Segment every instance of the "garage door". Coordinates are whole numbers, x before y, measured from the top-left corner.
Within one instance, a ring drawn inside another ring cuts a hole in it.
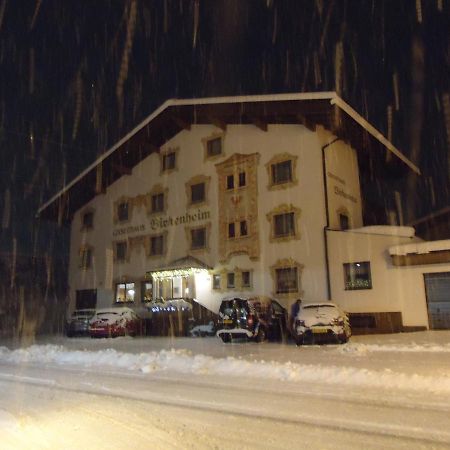
[[[450,329],[450,272],[424,274],[428,309],[429,321],[430,328],[435,329]]]

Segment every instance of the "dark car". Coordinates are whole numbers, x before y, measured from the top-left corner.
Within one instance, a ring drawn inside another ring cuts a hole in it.
[[[126,307],[113,307],[111,308],[98,309],[90,321],[89,331],[91,337],[106,337],[129,336],[135,336],[141,333],[143,325],[142,319],[130,308]]]
[[[235,338],[241,338],[261,342],[267,339],[276,340],[285,339],[286,334],[287,316],[287,311],[276,300],[262,296],[246,298],[241,297],[227,298],[222,301],[219,310],[219,317],[217,327],[217,336],[221,338],[224,342],[229,342]]]
[[[71,317],[66,320],[65,329],[67,337],[80,336],[89,336],[89,322],[95,313],[95,309],[79,309],[72,312]]]

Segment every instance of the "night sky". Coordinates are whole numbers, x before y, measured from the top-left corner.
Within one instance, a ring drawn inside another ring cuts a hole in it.
[[[0,0],[0,189],[1,251],[12,251],[13,243],[20,252],[37,254],[64,247],[66,234],[33,218],[39,206],[168,98],[335,90],[353,107],[377,127],[423,170],[423,176],[410,192],[410,203],[416,206],[415,216],[420,216],[450,204],[450,0],[154,0]]]

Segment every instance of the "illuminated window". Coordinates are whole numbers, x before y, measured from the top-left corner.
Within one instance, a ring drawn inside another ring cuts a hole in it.
[[[371,270],[370,266],[370,262],[357,262],[355,263],[344,263],[344,274],[345,290],[353,290],[372,289]]]
[[[141,283],[141,301],[144,302],[148,302],[152,300],[153,298],[153,282],[151,281],[145,281]]]
[[[127,221],[129,217],[129,207],[128,202],[122,202],[118,204],[117,209],[117,216],[119,221]]]
[[[221,136],[216,138],[210,139],[207,142],[207,156],[210,157],[217,156],[221,154],[222,152],[222,140]]]
[[[151,211],[154,213],[159,212],[163,212],[164,210],[164,194],[163,192],[152,195],[151,200]]]
[[[115,299],[116,303],[119,303],[134,302],[135,298],[135,283],[133,282],[131,283],[120,283],[116,284],[116,295]]]
[[[292,182],[293,181],[292,172],[292,160],[287,160],[271,165],[272,184],[275,185]]]
[[[288,267],[286,268],[279,268],[275,270],[276,292],[278,294],[287,293],[298,292],[298,272],[297,267]]]
[[[159,255],[163,255],[164,253],[164,235],[160,235],[158,236],[151,236],[150,241],[150,255],[152,256]]]

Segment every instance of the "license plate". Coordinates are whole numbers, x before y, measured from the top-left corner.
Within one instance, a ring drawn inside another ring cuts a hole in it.
[[[231,324],[233,322],[232,319],[224,319],[224,324]]]
[[[328,329],[326,328],[316,327],[318,328],[312,328],[312,331],[315,335],[316,333],[319,334],[323,334],[328,332]]]

